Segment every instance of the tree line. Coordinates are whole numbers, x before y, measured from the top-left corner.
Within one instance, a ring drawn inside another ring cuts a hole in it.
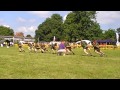
[[[103,39],[109,39],[116,40],[116,36],[115,32],[116,32],[114,29],[102,30],[99,24],[96,19],[96,11],[72,11],[67,15],[66,20],[63,20],[63,17],[58,14],[53,14],[50,18],[46,18],[40,25],[39,23],[37,30],[35,30],[35,38],[36,42],[41,41],[52,41],[54,36],[55,36],[57,41],[64,40],[71,42],[73,42],[77,41],[81,39],[86,39],[91,40],[98,39],[102,40]],[[0,26],[0,35],[7,36],[13,36],[14,34],[14,30],[10,28],[2,26]],[[119,32],[120,32],[120,28],[115,29]],[[30,37],[32,36],[30,35],[26,35]]]
[[[70,12],[67,16],[65,21],[64,22],[62,16],[58,15],[60,14],[53,14],[50,18],[46,18],[46,20],[41,24],[40,24],[35,32],[35,38],[37,43],[38,39],[40,40],[38,41],[52,41],[54,36],[55,36],[57,41],[62,40],[66,40],[70,42],[74,42],[79,40],[82,39],[86,39],[91,40],[98,39],[96,40],[101,39],[101,40],[104,39],[110,39],[114,40],[116,39],[115,35],[115,31],[114,29],[102,30],[100,27],[99,23],[97,23],[96,16],[96,11],[74,11]]]

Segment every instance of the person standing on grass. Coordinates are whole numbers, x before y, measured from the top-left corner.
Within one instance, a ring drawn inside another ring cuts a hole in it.
[[[81,38],[81,46],[83,49],[85,54],[89,56],[92,56],[90,49],[88,46],[87,42],[82,40]],[[88,51],[88,52],[87,53],[87,51]]]
[[[100,49],[100,48],[98,43],[95,39],[92,43],[94,49],[94,53],[95,52],[101,56],[105,55],[104,54]]]

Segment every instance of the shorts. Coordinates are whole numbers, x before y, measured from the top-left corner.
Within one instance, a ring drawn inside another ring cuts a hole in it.
[[[88,50],[88,47],[84,47],[82,48]]]
[[[96,47],[94,47],[94,52],[96,49],[96,51],[100,52],[100,48]]]
[[[56,52],[61,52],[66,53],[66,50],[65,49],[61,49]]]

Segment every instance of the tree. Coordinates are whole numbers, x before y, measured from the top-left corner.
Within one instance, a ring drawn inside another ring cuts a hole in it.
[[[37,42],[39,38],[39,41],[49,41],[53,40],[54,35],[57,39],[58,40],[62,39],[61,38],[63,29],[62,28],[63,21],[62,17],[58,14],[54,14],[50,17],[52,18],[46,18],[46,19],[43,23],[39,25],[37,30],[35,32],[35,39]]]
[[[66,37],[68,41],[76,41],[80,39],[80,38],[84,39],[88,39],[90,40],[95,39],[101,36],[102,32],[101,28],[100,30],[100,25],[97,23],[96,18],[96,12],[94,11],[74,11],[68,14],[64,23],[64,29],[65,39]]]
[[[7,36],[13,36],[14,34],[14,33],[13,29],[9,28],[10,27],[0,26],[0,35]]]
[[[29,38],[33,37],[29,34],[27,35],[25,36],[27,37],[31,37]]]
[[[117,32],[120,33],[120,28],[117,28]]]
[[[36,42],[39,38],[40,41],[49,41],[53,40],[54,35],[57,39],[58,40],[63,40],[63,39],[71,42],[74,41],[80,40],[80,38],[85,39],[91,40],[101,38],[102,34],[102,29],[101,31],[99,23],[97,23],[96,18],[96,11],[74,11],[70,13],[69,13],[66,18],[66,19],[63,24],[63,20],[62,17],[58,14],[54,14],[50,17],[52,18],[46,18],[46,19],[43,23],[39,25],[37,31],[36,29],[35,34]]]
[[[116,38],[115,34],[116,36],[115,31],[114,29],[109,29],[106,31],[105,32],[103,35],[104,39],[107,39],[116,40]]]

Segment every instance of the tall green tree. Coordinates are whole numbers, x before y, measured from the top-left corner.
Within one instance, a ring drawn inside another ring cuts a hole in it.
[[[31,37],[29,38],[33,37],[29,34],[27,35],[25,36],[27,37]]]
[[[115,31],[114,29],[109,29],[106,31],[105,32],[103,35],[104,39],[107,39],[116,40],[116,36]]]
[[[10,27],[0,26],[0,35],[7,36],[13,36],[14,34],[14,33],[13,29],[9,28]]]
[[[53,40],[54,35],[57,39],[58,40],[60,40],[62,36],[63,28],[62,27],[63,21],[62,16],[61,16],[58,14],[54,14],[50,17],[52,18],[46,18],[46,19],[43,23],[39,25],[37,30],[35,32],[35,36],[36,42],[39,38],[40,41],[49,41]]]
[[[101,28],[100,30],[100,25],[97,23],[96,18],[96,11],[74,11],[68,14],[64,23],[65,37],[66,39],[67,37],[68,41],[76,41],[80,39],[80,38],[84,39],[88,39],[90,40],[95,39],[101,36],[102,32]]]

